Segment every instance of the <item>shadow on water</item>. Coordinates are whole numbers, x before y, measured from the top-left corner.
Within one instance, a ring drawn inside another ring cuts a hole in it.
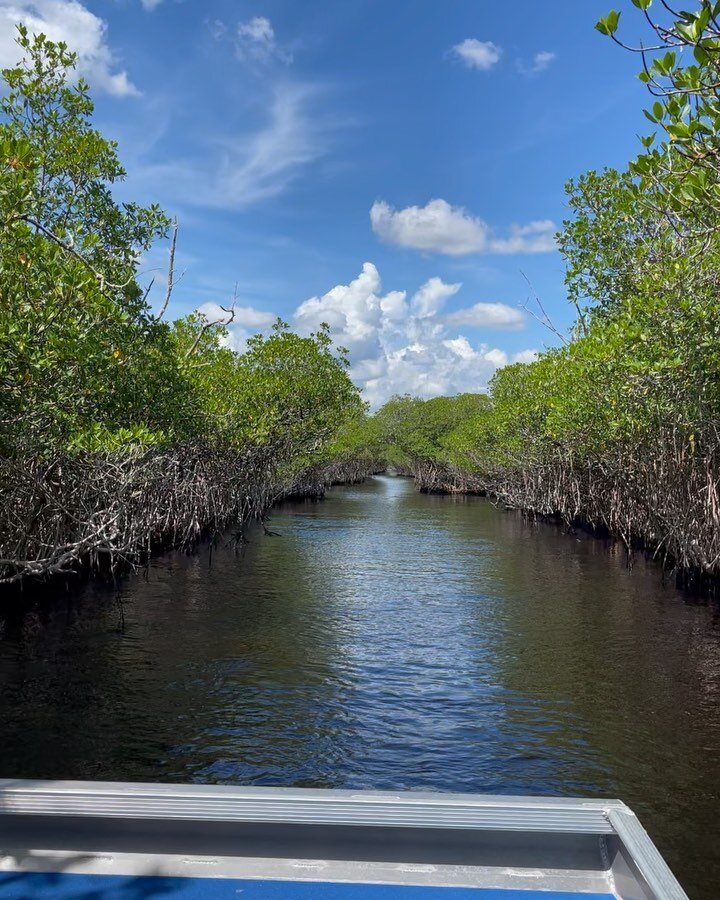
[[[444,498],[416,494],[407,479],[380,477],[364,485],[332,490],[324,503],[286,504],[272,516],[272,539],[253,532],[243,550],[223,541],[192,556],[173,554],[155,560],[147,578],[133,576],[122,584],[123,628],[115,596],[98,586],[8,615],[0,625],[0,772],[4,777],[215,782],[390,789],[433,789],[481,792],[618,796],[634,807],[692,895],[711,897],[720,878],[717,822],[720,814],[720,631],[715,607],[688,601],[663,583],[658,569],[641,561],[629,572],[623,554],[590,537],[564,535],[559,528],[530,525],[478,498]]]

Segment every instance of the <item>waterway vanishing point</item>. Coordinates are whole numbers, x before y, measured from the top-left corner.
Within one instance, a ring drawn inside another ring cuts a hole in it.
[[[715,606],[686,598],[664,582],[658,567],[641,559],[630,571],[622,548],[546,525],[532,525],[480,498],[421,496],[407,478],[377,477],[362,485],[333,489],[324,502],[286,504],[272,514],[272,537],[252,530],[243,546],[229,535],[191,555],[169,554],[154,560],[147,574],[126,578],[117,594],[99,585],[5,612],[0,622],[0,769],[4,777],[222,783],[620,797],[635,810],[692,897],[712,897],[720,876],[717,822],[720,817],[720,624]]]

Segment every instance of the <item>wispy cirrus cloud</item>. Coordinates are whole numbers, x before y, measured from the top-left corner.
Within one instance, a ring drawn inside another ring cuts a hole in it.
[[[302,169],[325,154],[327,147],[325,122],[311,113],[310,108],[317,95],[315,88],[299,84],[283,84],[275,88],[270,106],[269,122],[256,133],[238,140],[225,138],[221,140],[222,155],[216,181],[214,205],[244,206],[281,193],[299,174]]]
[[[292,55],[278,43],[273,26],[269,19],[263,16],[256,16],[245,22],[240,22],[237,27],[236,38],[236,53],[240,59],[264,63],[274,59],[278,60],[286,64],[292,63]]]
[[[385,242],[422,251],[457,256],[483,253],[487,254],[544,253],[555,249],[554,235],[557,228],[551,220],[534,221],[525,225],[513,225],[503,233],[499,233],[478,217],[474,216],[461,207],[453,206],[443,199],[435,199],[428,202],[424,207],[412,206],[397,210],[384,201],[379,200],[374,203],[370,212],[371,225],[375,233]]]
[[[270,20],[262,16],[256,16],[231,28],[220,19],[206,19],[204,24],[209,36],[248,65],[240,78],[253,80],[252,89],[238,93],[234,82],[227,79],[227,115],[209,120],[207,128],[199,127],[184,133],[179,150],[158,152],[161,145],[147,148],[131,171],[135,183],[141,182],[153,188],[153,194],[176,206],[215,209],[240,210],[282,194],[306,172],[330,153],[339,130],[347,120],[328,109],[331,90],[328,86],[290,77],[284,68],[266,66],[274,59],[288,64],[292,58],[279,44]],[[158,110],[161,116],[178,102],[176,93]],[[225,59],[223,72],[227,70],[231,60]],[[199,122],[203,117],[201,111],[194,118]]]
[[[24,24],[32,35],[42,33],[55,42],[64,41],[70,49],[78,54],[78,72],[85,77],[95,89],[118,97],[137,96],[140,92],[130,79],[129,75],[119,64],[107,41],[107,25],[105,21],[93,13],[77,0],[0,0],[0,68],[10,67],[17,64],[22,54],[16,43],[16,25]]]
[[[209,137],[202,135],[192,142],[184,155],[168,161],[138,165],[132,174],[136,183],[140,180],[152,186],[156,193],[173,198],[173,202],[198,207],[238,210],[282,194],[312,165],[328,154],[332,146],[337,122],[318,108],[323,92],[321,88],[309,84],[281,82],[270,88],[264,122],[253,130],[226,131]]]

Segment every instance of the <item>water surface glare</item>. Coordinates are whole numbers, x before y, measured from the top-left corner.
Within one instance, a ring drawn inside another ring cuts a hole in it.
[[[324,503],[287,504],[272,515],[273,538],[254,530],[241,551],[229,538],[190,556],[171,554],[155,560],[146,577],[127,578],[118,597],[99,585],[10,612],[0,622],[0,777],[165,781],[602,796],[620,797],[635,809],[692,897],[718,897],[720,880],[720,631],[715,607],[689,601],[663,583],[656,568],[640,562],[629,572],[622,552],[592,538],[568,536],[552,526],[533,526],[481,499],[419,496],[407,479],[378,477],[361,486],[333,489]]]

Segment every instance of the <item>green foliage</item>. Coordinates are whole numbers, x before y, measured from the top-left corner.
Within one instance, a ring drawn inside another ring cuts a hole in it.
[[[393,399],[377,414],[391,458],[406,466],[430,489],[484,488],[525,509],[560,515],[570,522],[579,517],[607,528],[629,542],[638,538],[672,556],[681,566],[720,575],[720,466],[720,225],[720,3],[699,2],[695,10],[672,13],[664,2],[653,20],[650,0],[631,0],[651,29],[651,51],[642,51],[641,79],[654,94],[646,116],[657,131],[642,138],[642,152],[624,171],[589,172],[567,185],[571,214],[558,240],[565,261],[568,294],[578,317],[565,346],[542,353],[534,363],[507,366],[494,375],[487,398]],[[597,30],[618,42],[620,14],[615,10],[598,22]]]
[[[386,403],[374,416],[374,424],[385,447],[385,455],[388,461],[401,469],[416,472],[424,466],[441,467],[448,463],[455,430],[490,407],[487,395],[466,393],[450,397],[441,397],[425,400],[408,396],[396,396]]]
[[[17,35],[24,61],[2,73],[7,86],[0,100],[0,482],[3,490],[13,490],[8,473],[65,459],[81,460],[104,454],[120,461],[141,451],[177,451],[182,447],[235,459],[247,478],[257,480],[259,502],[321,451],[345,421],[362,413],[359,395],[347,376],[347,360],[333,351],[327,328],[307,338],[294,335],[280,322],[269,336],[253,337],[242,355],[229,349],[225,331],[197,313],[170,325],[153,315],[137,279],[138,260],[155,240],[166,237],[170,221],[158,207],[115,202],[111,186],[125,176],[115,145],[91,126],[93,107],[85,81],[72,78],[76,58],[62,45],[19,28]],[[109,478],[106,499],[111,502],[115,486]]]
[[[633,50],[641,56],[642,68],[638,77],[648,88],[653,98],[650,108],[645,110],[645,116],[657,129],[655,133],[642,138],[643,151],[630,165],[630,171],[644,195],[645,202],[663,213],[677,230],[683,233],[716,230],[718,222],[720,135],[720,3],[700,0],[693,11],[673,11],[671,4],[662,3],[653,11],[649,0],[632,0],[633,4],[644,12],[642,23],[649,27],[648,38],[641,40]],[[618,13],[612,12],[598,23],[598,29],[626,47],[618,37]]]
[[[163,373],[162,341],[165,329],[155,327],[134,276],[138,255],[166,231],[167,219],[156,207],[117,206],[107,186],[123,176],[112,144],[89,126],[92,107],[84,82],[71,85],[66,78],[76,59],[62,44],[52,44],[41,35],[32,40],[21,27],[18,42],[26,57],[23,63],[2,73],[9,89],[0,102],[0,396],[0,451],[9,452],[32,442],[40,453],[74,442],[75,436],[99,424],[110,429],[135,424],[143,370]],[[164,426],[152,414],[144,424],[151,429]]]

